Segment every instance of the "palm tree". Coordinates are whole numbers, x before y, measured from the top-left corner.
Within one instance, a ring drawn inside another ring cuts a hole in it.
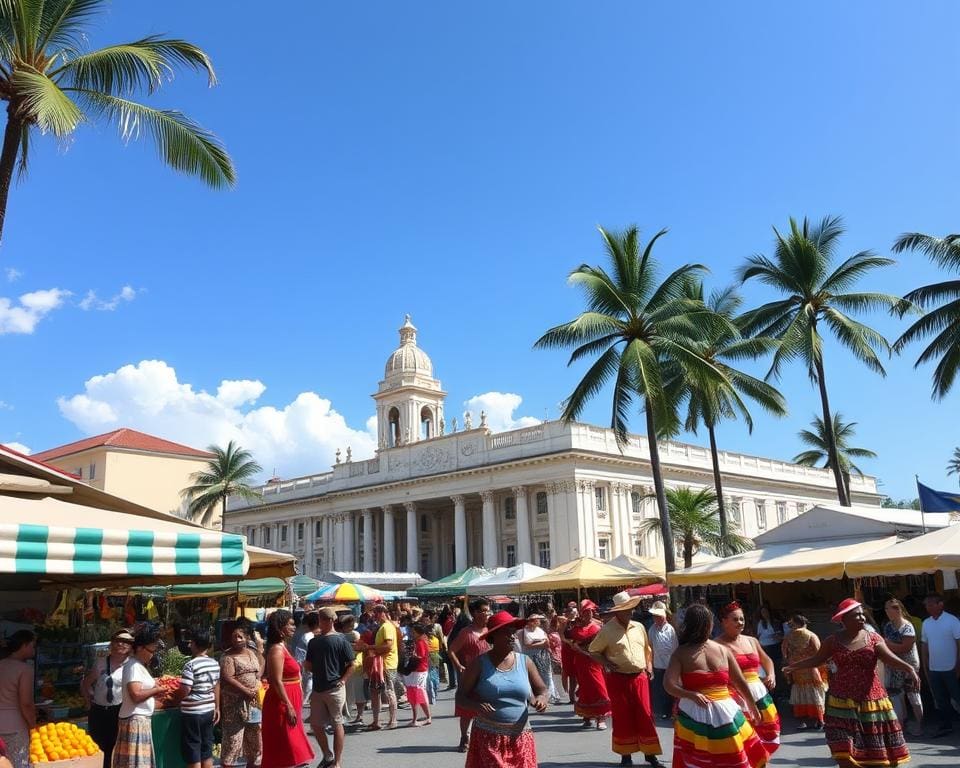
[[[687,406],[685,428],[695,434],[701,424],[706,427],[709,439],[718,511],[721,543],[726,538],[728,527],[716,435],[716,426],[723,420],[741,417],[752,434],[753,421],[743,396],[752,400],[768,413],[783,417],[787,412],[786,402],[781,393],[771,385],[734,367],[729,363],[758,358],[772,350],[777,342],[769,337],[744,337],[740,331],[736,316],[742,304],[742,297],[731,287],[712,293],[705,303],[710,310],[730,321],[728,325],[716,327],[710,337],[701,339],[701,354],[724,374],[724,378],[704,382],[700,386],[681,375],[675,375],[674,381],[680,399],[686,398]],[[690,282],[689,298],[702,300],[704,292],[702,281]]]
[[[142,130],[151,134],[164,161],[174,169],[195,175],[215,189],[235,183],[233,163],[217,138],[178,111],[154,109],[129,98],[139,92],[151,93],[172,77],[175,68],[184,67],[205,73],[211,87],[217,80],[208,54],[188,41],[152,36],[83,53],[79,49],[85,42],[89,20],[106,6],[106,0],[0,0],[0,99],[8,101],[7,118],[0,158],[0,237],[2,232],[12,175],[18,163],[22,175],[26,170],[33,129],[62,138],[72,133],[80,123],[97,118],[117,120],[123,140],[138,137]]]
[[[653,247],[666,230],[659,231],[641,251],[637,227],[632,227],[619,234],[600,229],[611,272],[602,267],[583,264],[571,272],[568,282],[584,290],[588,309],[569,322],[551,328],[536,341],[535,348],[574,348],[567,365],[588,356],[599,355],[563,405],[562,419],[567,422],[576,420],[589,400],[613,380],[611,427],[621,448],[628,442],[628,415],[636,397],[643,402],[651,467],[661,520],[661,534],[665,542],[672,538],[657,441],[662,426],[676,422],[675,405],[664,388],[663,364],[676,364],[690,380],[723,378],[719,370],[700,355],[695,339],[710,331],[716,322],[725,323],[701,302],[685,297],[685,283],[693,276],[703,273],[707,268],[697,264],[682,265],[658,284],[658,267],[652,256]],[[665,548],[665,564],[668,572],[675,570],[675,559],[669,546]]]
[[[262,471],[262,467],[254,460],[250,452],[241,448],[231,440],[224,449],[212,444],[208,449],[214,456],[209,460],[206,468],[191,475],[191,479],[194,484],[182,490],[181,494],[188,502],[188,517],[204,526],[208,525],[217,507],[221,509],[221,527],[225,519],[228,496],[235,495],[248,500],[258,500],[263,496],[260,492],[250,487],[249,483]]]
[[[948,475],[956,474],[960,475],[960,447],[956,447],[951,458],[948,462],[947,467],[947,471]]]
[[[682,550],[684,567],[690,568],[693,557],[701,548],[720,554],[735,554],[751,549],[753,545],[751,540],[739,534],[736,523],[732,524],[726,534],[721,533],[717,496],[709,487],[697,490],[685,486],[666,490],[666,495],[674,544],[671,548],[664,539],[664,553],[677,549]],[[639,532],[644,535],[661,530],[660,519],[648,517],[639,524]]]
[[[848,499],[850,495],[850,474],[855,473],[862,476],[862,472],[852,459],[876,458],[877,454],[869,449],[853,447],[849,443],[855,432],[856,422],[845,423],[841,413],[837,412],[833,416],[832,433],[834,437],[839,465],[840,474],[843,478]],[[810,448],[793,457],[794,463],[810,467],[820,466],[834,470],[829,457],[827,431],[821,418],[815,415],[811,423],[812,430],[803,429],[798,434],[800,441]]]
[[[932,360],[939,359],[933,375],[933,400],[942,399],[950,390],[960,369],[960,280],[949,280],[920,287],[906,294],[905,300],[922,309],[934,308],[914,322],[894,343],[893,350],[899,353],[911,342],[930,336],[934,337],[916,360],[915,367]],[[920,233],[905,233],[896,240],[893,247],[894,252],[899,253],[909,250],[922,252],[942,267],[960,271],[960,234],[951,234],[941,239]]]
[[[823,330],[828,329],[853,356],[884,377],[886,373],[877,351],[890,352],[890,345],[878,331],[850,317],[846,312],[863,312],[872,308],[903,309],[904,300],[888,294],[872,292],[848,292],[860,278],[877,268],[894,264],[891,259],[879,257],[869,251],[857,252],[831,271],[838,240],[844,231],[840,217],[826,217],[815,227],[805,218],[801,224],[790,218],[790,232],[784,236],[775,228],[775,251],[772,258],[762,255],[751,256],[737,272],[742,283],[755,277],[784,296],[743,315],[743,330],[749,334],[774,337],[778,341],[767,378],[778,377],[785,362],[801,357],[806,365],[809,376],[818,385],[830,467],[837,468],[837,451],[826,381],[823,348]],[[841,472],[833,470],[840,505],[849,506],[850,502]]]

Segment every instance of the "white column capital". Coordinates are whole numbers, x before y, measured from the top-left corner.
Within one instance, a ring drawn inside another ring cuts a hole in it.
[[[404,507],[407,513],[415,513],[417,508],[416,501],[409,501],[404,503]]]
[[[479,492],[481,500],[484,504],[488,504],[493,502],[494,496],[494,491],[490,490],[484,490]]]
[[[526,486],[522,485],[512,486],[512,489],[511,489],[515,496],[520,496],[526,494]]]
[[[465,496],[460,494],[452,495],[449,497],[455,505],[463,505],[465,502]]]
[[[579,490],[584,491],[592,491],[596,485],[596,481],[589,479],[579,479],[578,484]]]

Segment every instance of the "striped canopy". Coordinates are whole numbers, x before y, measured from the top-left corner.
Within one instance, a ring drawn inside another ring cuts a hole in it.
[[[329,584],[304,597],[303,600],[311,602],[337,602],[341,603],[372,602],[379,602],[383,600],[383,596],[380,591],[365,585],[348,582],[333,584]]]
[[[90,507],[53,497],[31,498],[15,495],[1,495],[0,500],[0,573],[41,577],[53,582],[88,583],[99,587],[120,583],[147,584],[189,582],[211,577],[240,578],[248,572],[249,563],[244,537],[206,530],[172,517],[148,519],[128,513]]]

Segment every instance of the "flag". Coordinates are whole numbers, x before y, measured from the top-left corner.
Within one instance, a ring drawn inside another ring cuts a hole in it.
[[[922,484],[918,479],[917,484],[920,505],[922,510],[927,513],[960,512],[960,494],[934,490]]]

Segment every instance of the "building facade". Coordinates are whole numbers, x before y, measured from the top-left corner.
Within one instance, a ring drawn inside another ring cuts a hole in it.
[[[552,421],[496,434],[487,427],[485,414],[464,414],[464,424],[446,423],[443,410],[444,393],[428,356],[416,345],[416,330],[408,316],[400,331],[400,345],[390,356],[376,394],[379,446],[374,458],[353,462],[349,449],[343,462],[340,450],[331,471],[287,480],[273,480],[262,487],[262,501],[229,500],[225,529],[248,536],[249,543],[296,554],[309,576],[333,570],[418,572],[431,580],[472,565],[508,566],[524,561],[548,568],[584,555],[609,560],[623,553],[644,557],[663,556],[659,536],[640,533],[642,520],[657,515],[646,438],[632,435],[621,451],[611,430],[586,424]],[[745,536],[756,537],[819,503],[835,503],[835,483],[828,471],[737,453],[721,452],[720,461],[729,515]],[[708,449],[674,441],[662,441],[660,452],[666,486],[713,487],[712,466]],[[875,478],[853,476],[850,488],[855,504],[880,506]]]
[[[123,428],[34,454],[30,457],[71,474],[95,488],[129,500],[151,509],[181,516],[186,512],[186,505],[181,496],[181,491],[192,484],[191,475],[207,467],[207,462],[214,454],[127,428]],[[209,524],[214,528],[220,528],[220,514]]]

